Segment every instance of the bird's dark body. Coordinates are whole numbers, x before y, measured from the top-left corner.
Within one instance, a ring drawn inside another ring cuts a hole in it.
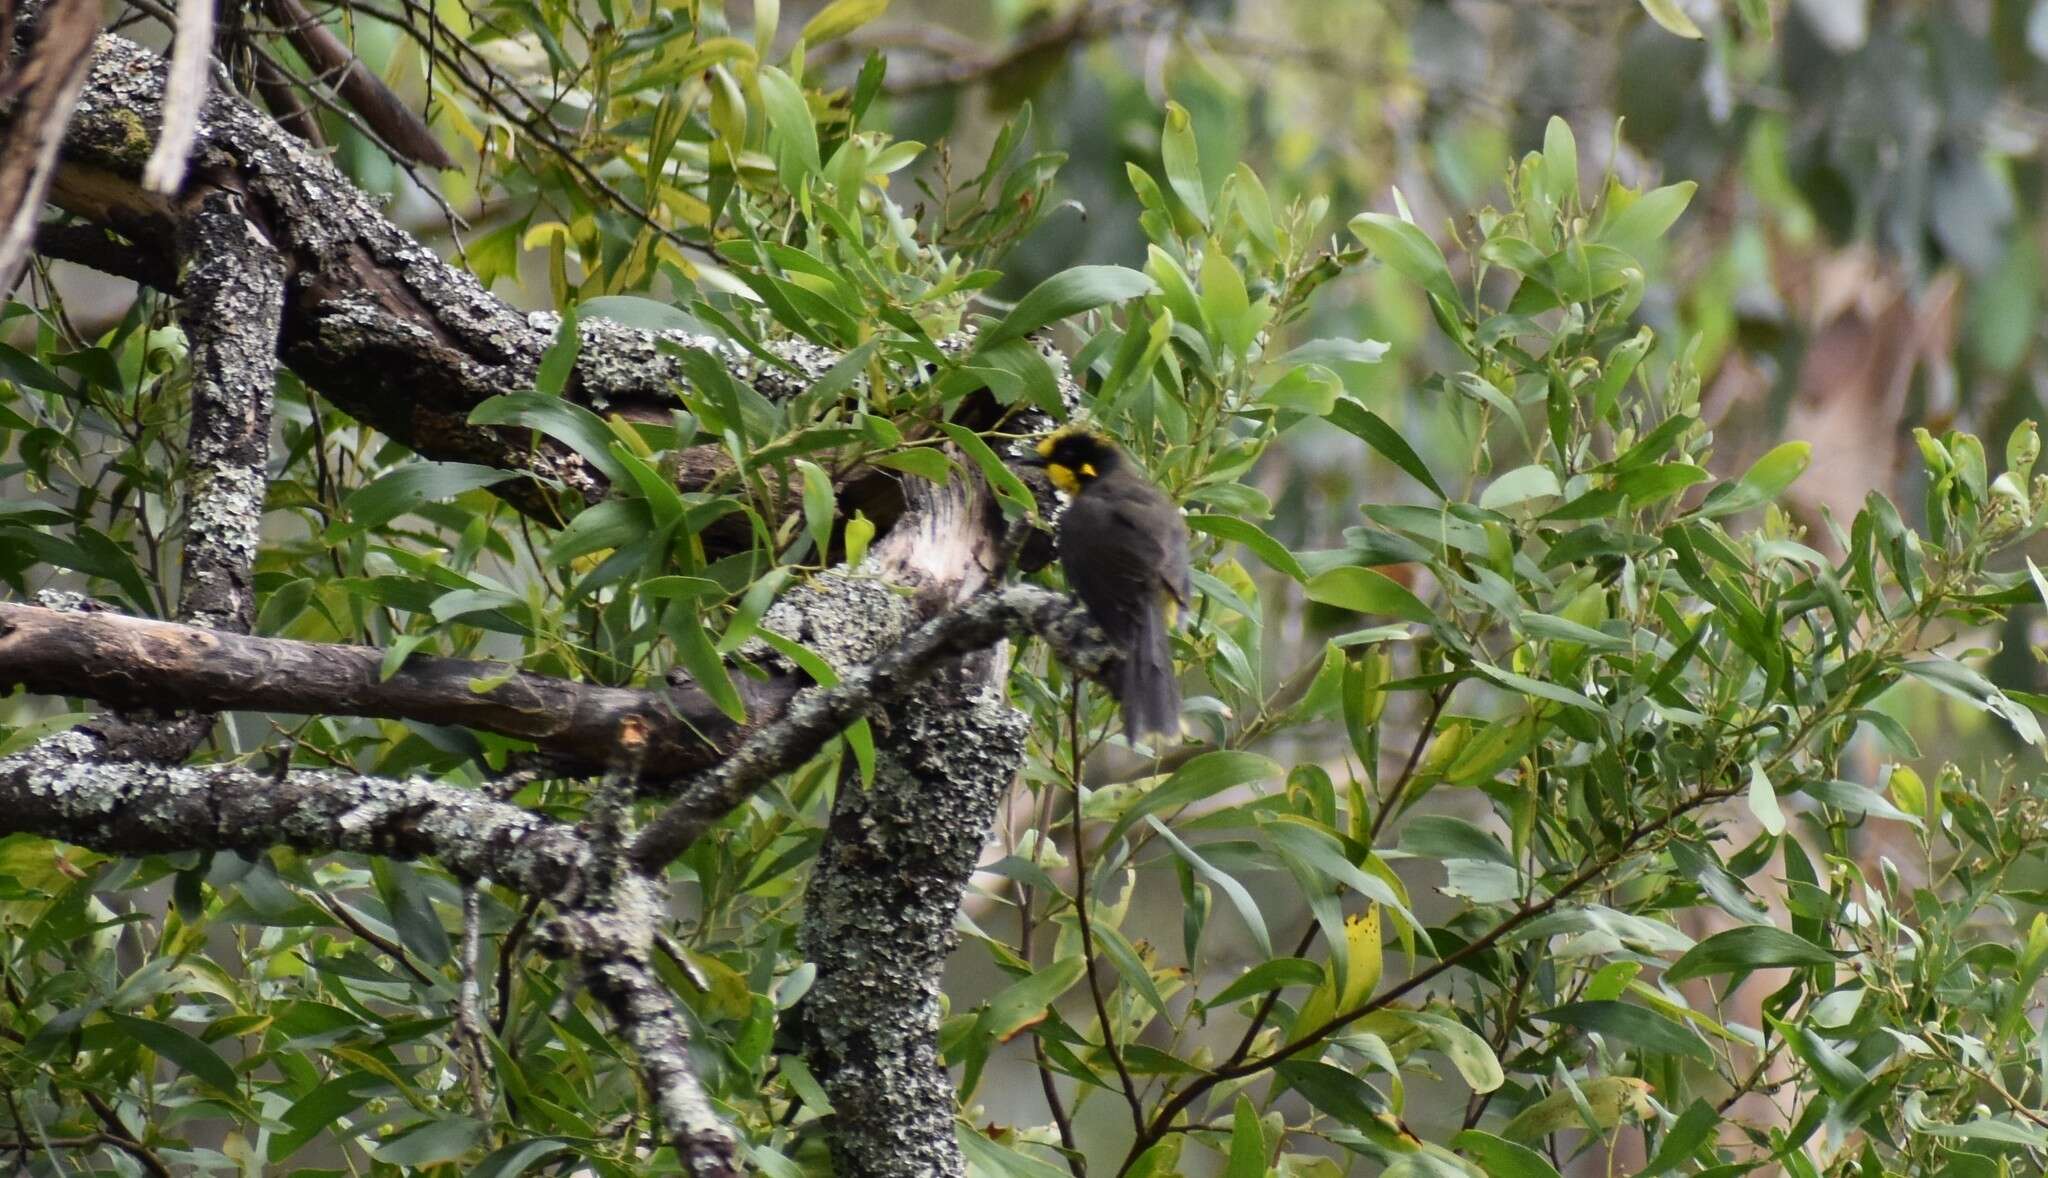
[[[1179,730],[1180,691],[1171,656],[1171,634],[1179,610],[1191,594],[1188,538],[1182,515],[1169,498],[1138,473],[1111,443],[1082,434],[1077,444],[1056,440],[1043,454],[1055,475],[1076,471],[1071,501],[1059,520],[1058,547],[1067,581],[1111,641],[1126,653],[1118,695],[1128,737],[1134,741],[1149,735],[1176,736]]]

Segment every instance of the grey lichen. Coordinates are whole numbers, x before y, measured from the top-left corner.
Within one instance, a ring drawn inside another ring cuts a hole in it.
[[[160,853],[170,850],[242,850],[287,845],[309,852],[351,851],[410,858],[430,855],[461,876],[494,879],[526,893],[544,897],[575,897],[592,871],[588,846],[572,828],[466,789],[415,779],[402,781],[326,772],[292,772],[279,779],[227,765],[177,766],[107,760],[105,746],[91,734],[76,730],[53,736],[0,761],[0,811],[8,814],[8,827],[114,853]]]

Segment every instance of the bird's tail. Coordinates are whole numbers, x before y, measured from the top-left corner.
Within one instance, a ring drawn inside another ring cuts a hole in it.
[[[1136,638],[1125,658],[1120,701],[1127,739],[1135,743],[1150,737],[1177,738],[1180,731],[1180,689],[1171,658],[1171,635],[1161,609],[1143,609]]]

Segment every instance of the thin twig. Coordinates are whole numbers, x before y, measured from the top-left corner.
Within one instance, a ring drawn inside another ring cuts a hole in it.
[[[1136,1132],[1143,1134],[1146,1126],[1140,1095],[1117,1042],[1117,1031],[1107,1006],[1097,973],[1097,953],[1089,909],[1088,884],[1089,867],[1087,862],[1084,811],[1079,794],[1081,786],[1079,703],[1085,685],[1076,679],[1070,685],[1068,712],[1069,739],[1074,758],[1069,771],[1075,795],[1071,818],[1072,855],[1075,877],[1075,909],[1083,953],[1085,978],[1103,1040],[1103,1044],[1117,1074]]]

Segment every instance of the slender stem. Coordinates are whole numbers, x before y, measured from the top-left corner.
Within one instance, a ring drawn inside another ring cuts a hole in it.
[[[1034,1061],[1048,1109],[1059,1136],[1066,1165],[1075,1178],[1086,1178],[1086,1162],[1077,1145],[1070,1116],[1058,1092],[1056,1082],[1042,1038],[1034,1034],[1032,1038]],[[1029,967],[1033,958],[1036,924],[1033,914],[1037,890],[1028,884],[1018,883],[1019,925],[1019,956]],[[1040,823],[1039,830],[1046,830],[1045,823]]]
[[[1368,845],[1376,845],[1379,837],[1405,791],[1436,728],[1454,685],[1444,685],[1436,689],[1431,696],[1430,707],[1401,771],[1390,789],[1382,800],[1379,811],[1375,814],[1367,839]]]
[[[1072,812],[1072,856],[1075,872],[1075,908],[1084,957],[1085,975],[1106,1051],[1114,1067],[1131,1114],[1134,1128],[1141,1139],[1147,1132],[1142,1103],[1135,1083],[1122,1057],[1113,1023],[1097,975],[1097,957],[1089,908],[1084,816],[1079,793],[1081,786],[1079,703],[1084,686],[1078,679],[1071,684],[1068,712],[1070,744],[1073,754],[1071,774],[1075,795]]]

